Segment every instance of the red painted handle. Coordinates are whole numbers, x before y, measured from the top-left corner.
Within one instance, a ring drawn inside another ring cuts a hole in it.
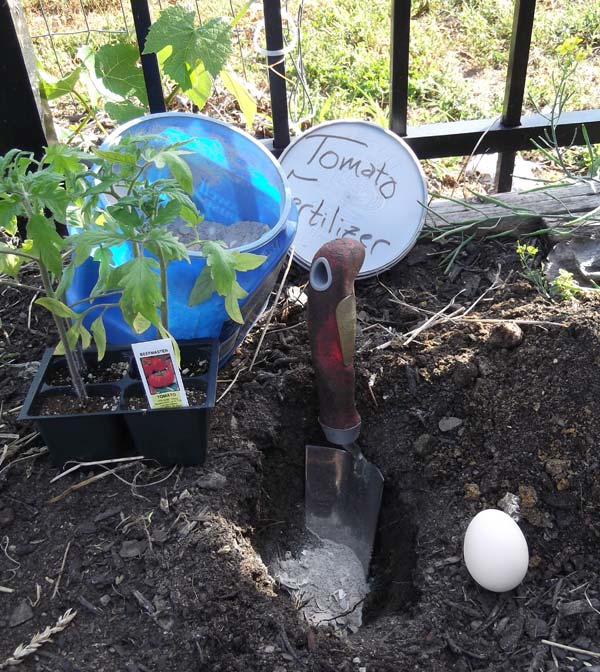
[[[360,417],[355,406],[355,381],[354,362],[356,315],[355,309],[354,282],[364,260],[365,248],[359,241],[351,239],[336,239],[325,244],[318,250],[312,262],[308,292],[308,325],[314,369],[316,375],[320,409],[319,420],[329,441],[341,445],[351,444],[357,438],[360,428]]]

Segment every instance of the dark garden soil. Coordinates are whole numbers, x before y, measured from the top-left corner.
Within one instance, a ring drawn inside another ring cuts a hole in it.
[[[600,302],[594,298],[548,304],[519,276],[514,244],[487,243],[465,250],[449,276],[438,268],[442,248],[420,243],[395,269],[358,285],[357,400],[363,419],[361,442],[367,458],[379,466],[386,480],[365,627],[347,639],[306,628],[290,598],[269,576],[265,566],[272,555],[292,549],[302,520],[304,444],[322,442],[303,309],[281,301],[252,371],[249,366],[258,341],[257,330],[220,375],[219,394],[225,394],[214,412],[209,456],[203,468],[165,469],[150,463],[120,464],[107,477],[86,484],[86,479],[103,472],[78,469],[60,480],[32,426],[17,425],[15,418],[43,347],[50,342],[48,318],[35,306],[28,324],[31,296],[7,287],[0,292],[2,330],[0,447],[0,550],[0,664],[71,608],[78,615],[22,662],[21,670],[98,672],[285,671],[518,671],[599,669],[600,659],[571,649],[600,652],[600,451]],[[521,587],[500,596],[481,589],[470,578],[461,559],[462,537],[471,518],[480,510],[495,506],[508,492],[521,497],[521,526],[530,547],[530,569]],[[401,337],[449,304],[460,290],[448,314],[463,306],[464,317],[431,325],[406,345]],[[287,284],[302,285],[307,276],[294,269]],[[565,650],[542,643],[543,639],[571,647]]]

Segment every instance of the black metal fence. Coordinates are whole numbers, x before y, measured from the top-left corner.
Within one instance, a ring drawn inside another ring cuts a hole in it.
[[[549,129],[549,120],[540,114],[522,115],[530,46],[537,0],[515,0],[513,25],[502,115],[495,119],[438,123],[415,127],[408,127],[409,52],[412,0],[391,0],[391,37],[390,129],[405,139],[419,157],[425,159],[493,152],[499,154],[496,187],[498,191],[510,190],[516,151],[532,149],[532,141]],[[39,125],[32,107],[32,94],[24,90],[25,62],[15,48],[14,29],[7,0],[0,0],[0,86],[0,152],[25,140],[28,148],[34,149],[40,142]],[[263,0],[273,131],[272,150],[278,155],[290,142],[288,104],[286,85],[281,0]],[[586,141],[580,129],[584,124],[591,143],[600,142],[600,109],[562,113],[556,127],[556,140],[561,146],[582,144]],[[141,57],[151,112],[163,111],[165,107],[158,64],[155,55]],[[148,0],[130,0],[134,25],[141,51],[151,23]]]

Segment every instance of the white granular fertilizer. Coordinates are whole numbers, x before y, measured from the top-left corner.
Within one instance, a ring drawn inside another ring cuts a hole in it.
[[[355,633],[362,624],[362,612],[363,600],[369,591],[362,564],[352,550],[346,546],[324,539],[321,546],[303,549],[296,559],[289,551],[283,559],[279,558],[270,565],[270,573],[278,582],[289,590],[297,604],[301,605],[300,610],[303,616],[309,624],[319,627],[332,627],[337,630],[349,630]]]

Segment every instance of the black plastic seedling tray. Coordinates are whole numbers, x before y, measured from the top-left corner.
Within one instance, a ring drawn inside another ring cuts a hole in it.
[[[92,348],[83,354],[89,371],[107,379],[85,385],[89,395],[115,399],[111,409],[94,412],[71,413],[58,415],[41,415],[37,410],[42,398],[60,395],[74,395],[66,374],[65,357],[53,355],[52,348],[46,351],[31,385],[18,420],[35,422],[49,450],[53,463],[60,467],[67,461],[94,461],[136,455],[141,455],[165,465],[199,465],[205,460],[209,436],[210,413],[215,404],[219,351],[219,341],[215,339],[199,339],[180,342],[182,376],[186,390],[198,390],[204,397],[203,402],[183,408],[155,409],[132,409],[127,407],[130,397],[145,398],[143,387],[130,346],[109,346],[102,362],[98,364],[96,353]]]

